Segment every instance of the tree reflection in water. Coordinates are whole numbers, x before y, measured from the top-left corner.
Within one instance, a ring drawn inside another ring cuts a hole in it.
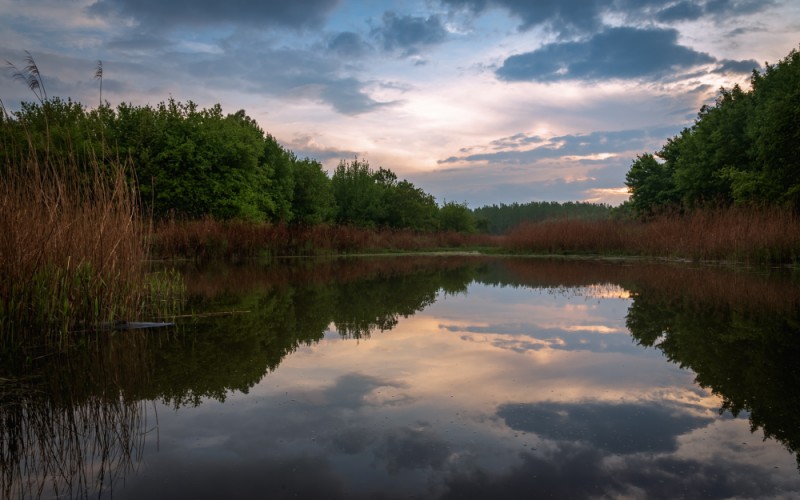
[[[154,412],[148,411],[150,401],[160,401],[175,408],[198,405],[210,398],[222,401],[232,392],[246,393],[300,346],[312,345],[333,332],[344,338],[364,340],[376,332],[391,330],[399,320],[427,307],[443,295],[464,293],[470,283],[543,289],[569,293],[582,287],[623,289],[631,295],[626,324],[637,344],[662,351],[670,361],[695,371],[697,383],[719,395],[724,401],[721,411],[748,412],[753,430],[759,428],[797,454],[800,449],[800,394],[800,375],[794,365],[800,354],[800,289],[789,275],[772,276],[666,264],[512,258],[418,256],[397,258],[302,260],[259,268],[223,266],[185,270],[189,294],[188,311],[242,313],[181,319],[175,330],[136,331],[86,338],[80,347],[64,353],[40,355],[6,353],[0,366],[0,466],[4,497],[89,496],[109,491],[139,464],[145,439],[157,429]]]

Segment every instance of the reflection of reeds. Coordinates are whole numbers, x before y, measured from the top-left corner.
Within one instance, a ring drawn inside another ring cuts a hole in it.
[[[127,402],[113,395],[95,396],[78,403],[59,404],[38,391],[35,386],[19,386],[12,394],[5,394],[0,402],[0,489],[4,498],[85,497],[110,489],[136,466],[141,457],[145,434],[145,402]]]
[[[147,428],[147,396],[152,389],[153,352],[163,338],[149,335],[143,331],[131,331],[119,336],[98,335],[79,349],[53,353],[27,361],[14,358],[5,361],[2,372],[14,373],[16,378],[0,382],[0,488],[3,498],[80,497],[98,496],[103,491],[108,491],[134,469],[141,459]]]
[[[695,260],[730,260],[753,263],[796,262],[800,256],[800,220],[794,212],[788,210],[731,208],[715,210],[698,210],[682,215],[665,215],[645,222],[556,220],[521,226],[511,231],[503,244],[506,248],[518,252],[559,253],[613,253],[648,256],[685,258]]]

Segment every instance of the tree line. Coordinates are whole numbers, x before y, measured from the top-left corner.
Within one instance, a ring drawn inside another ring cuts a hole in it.
[[[702,107],[693,125],[671,139],[655,154],[646,153],[635,158],[625,178],[631,195],[629,205],[638,216],[649,216],[668,211],[681,211],[710,206],[721,207],[736,205],[800,209],[800,53],[793,49],[789,55],[776,64],[767,64],[763,72],[754,70],[750,81],[751,89],[746,91],[736,85],[731,89],[721,89],[715,103]]]
[[[535,201],[527,203],[496,204],[479,207],[473,210],[478,226],[492,234],[502,234],[522,224],[541,222],[546,220],[559,219],[604,220],[611,218],[612,209],[610,205],[585,202],[568,202],[564,203],[540,201]]]
[[[92,176],[93,166],[127,162],[131,165],[131,181],[137,183],[143,208],[157,218],[172,217],[194,219],[205,217],[311,225],[321,223],[434,231],[438,230],[475,231],[473,217],[465,203],[447,202],[440,207],[433,196],[385,168],[372,169],[365,159],[342,160],[330,176],[316,160],[298,157],[263,130],[242,110],[226,115],[219,104],[209,108],[201,108],[191,101],[184,103],[171,99],[154,106],[123,103],[114,108],[106,104],[90,110],[79,102],[54,97],[23,103],[19,111],[8,112],[0,107],[0,162],[12,168],[23,168],[25,162],[33,159],[43,164],[70,161]]]
[[[22,103],[19,111],[8,112],[0,108],[0,163],[22,169],[23,159],[34,159],[41,164],[69,161],[92,176],[94,167],[129,162],[131,182],[136,182],[144,210],[158,219],[172,217],[190,219],[209,217],[221,220],[238,220],[278,222],[302,225],[333,224],[428,231],[503,232],[520,223],[560,217],[604,218],[610,210],[608,206],[583,203],[534,202],[526,204],[496,205],[470,210],[465,202],[447,201],[440,205],[433,196],[386,168],[373,169],[364,159],[342,160],[330,176],[317,160],[298,157],[261,128],[244,110],[225,115],[220,105],[202,109],[191,101],[183,103],[171,98],[154,106],[120,103],[115,109],[107,104],[91,109],[76,101],[55,97]]]

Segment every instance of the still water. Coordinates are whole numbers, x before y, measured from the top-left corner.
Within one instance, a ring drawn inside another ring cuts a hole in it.
[[[189,291],[187,311],[197,313],[172,329],[122,332],[89,341],[71,353],[5,362],[2,372],[2,491],[5,497],[242,498],[795,498],[800,495],[797,455],[800,444],[800,285],[785,272],[746,272],[665,264],[543,259],[421,256],[316,261],[294,260],[261,267],[211,266],[184,270]]]

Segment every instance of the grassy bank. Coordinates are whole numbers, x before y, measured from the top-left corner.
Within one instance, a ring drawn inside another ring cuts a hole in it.
[[[168,312],[171,302],[182,289],[177,275],[153,274],[147,270],[149,221],[140,216],[135,191],[128,183],[124,165],[118,162],[102,169],[97,162],[83,166],[67,159],[21,157],[2,165],[2,182],[0,186],[0,331],[4,347],[26,344],[66,345],[74,339],[76,331],[98,329],[110,322],[156,316]]]

